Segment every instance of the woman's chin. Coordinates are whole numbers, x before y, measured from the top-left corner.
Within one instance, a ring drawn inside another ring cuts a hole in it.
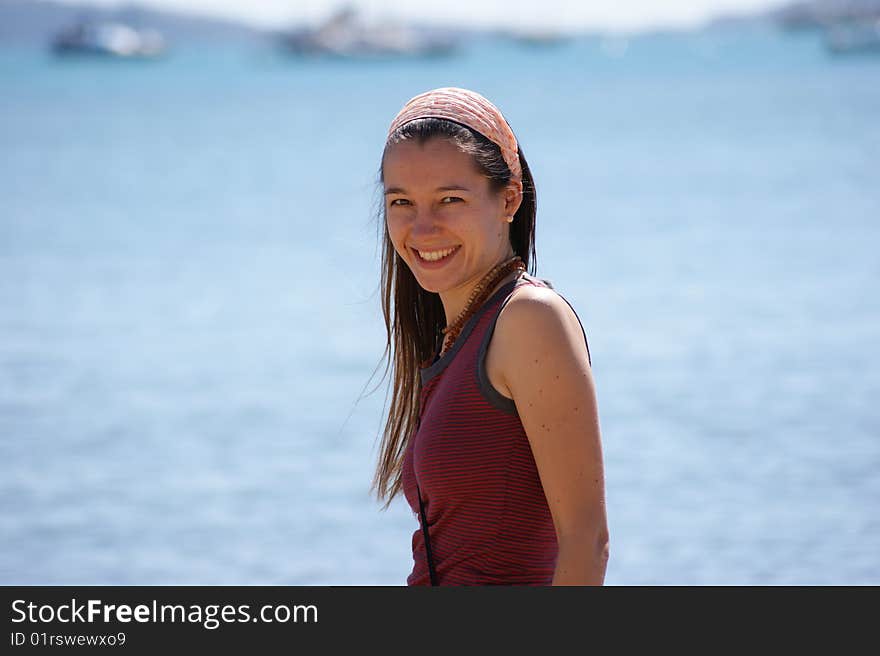
[[[428,292],[434,293],[438,294],[443,291],[448,287],[442,284],[435,280],[426,280],[416,276],[416,279],[421,288]]]
[[[418,284],[426,291],[434,293],[439,293],[448,289],[453,285],[451,278],[446,272],[434,271],[427,271],[416,264],[409,267]]]

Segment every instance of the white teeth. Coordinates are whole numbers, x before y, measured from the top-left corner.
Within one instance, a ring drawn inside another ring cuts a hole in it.
[[[444,250],[427,252],[428,251],[417,251],[420,256],[424,259],[428,261],[436,261],[441,259],[452,253],[456,249],[454,248]]]

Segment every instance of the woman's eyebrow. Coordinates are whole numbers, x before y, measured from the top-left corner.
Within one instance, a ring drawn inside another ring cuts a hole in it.
[[[450,191],[470,191],[470,189],[466,187],[458,185],[453,185],[449,186],[444,186],[436,188],[435,191],[439,192]],[[393,187],[385,190],[384,195],[398,194],[402,194],[406,193],[404,189],[399,187]]]

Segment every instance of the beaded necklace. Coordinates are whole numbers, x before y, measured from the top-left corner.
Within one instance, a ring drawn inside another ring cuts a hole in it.
[[[510,259],[497,265],[486,274],[477,284],[472,291],[464,308],[452,323],[441,330],[445,336],[440,356],[447,352],[452,346],[458,337],[465,323],[483,304],[487,299],[490,293],[496,287],[497,283],[513,271],[525,271],[526,267],[519,256],[515,256]]]

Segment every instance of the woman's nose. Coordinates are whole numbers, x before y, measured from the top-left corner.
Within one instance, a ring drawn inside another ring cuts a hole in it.
[[[440,229],[440,225],[437,214],[429,208],[417,210],[411,227],[411,231],[416,234],[432,234],[436,232]]]

